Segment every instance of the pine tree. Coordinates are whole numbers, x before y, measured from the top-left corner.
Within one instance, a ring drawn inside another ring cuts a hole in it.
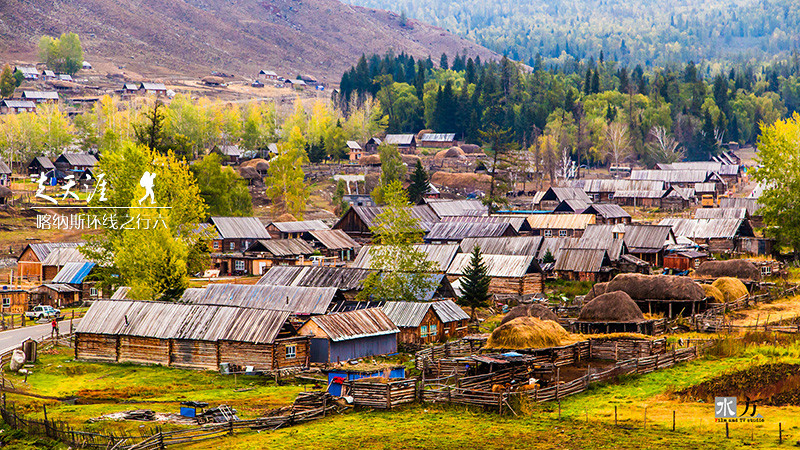
[[[476,308],[488,306],[491,297],[489,293],[489,288],[491,280],[487,273],[487,269],[482,259],[482,255],[480,247],[476,246],[472,252],[469,266],[465,269],[464,274],[461,279],[461,289],[462,293],[458,300],[459,305],[465,307],[469,307],[471,311],[470,316],[473,323],[476,319],[475,312]]]
[[[408,189],[408,196],[411,203],[416,204],[420,202],[424,195],[430,188],[428,176],[422,165],[420,160],[417,160],[415,169],[411,176],[411,183]]]
[[[591,86],[592,74],[592,70],[589,68],[586,73],[584,83],[584,94],[587,95],[591,94]]]
[[[594,73],[591,82],[591,92],[595,94],[599,93],[600,91],[599,69],[597,69]]]
[[[448,59],[446,53],[442,53],[441,57],[440,58],[440,68],[445,70],[449,68]]]

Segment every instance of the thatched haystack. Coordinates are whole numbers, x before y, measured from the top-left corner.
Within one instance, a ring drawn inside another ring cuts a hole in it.
[[[598,296],[583,306],[579,315],[578,321],[589,322],[609,322],[622,323],[641,322],[645,320],[641,310],[628,294],[622,291],[610,291]]]
[[[607,291],[608,282],[603,282],[599,283],[595,283],[589,291],[584,298],[584,302],[590,301],[596,297],[603,294]]]
[[[724,303],[725,299],[724,294],[716,287],[711,284],[701,284],[702,287],[705,293],[706,297],[713,298],[713,303]]]
[[[502,325],[509,322],[514,319],[521,317],[534,317],[543,320],[548,320],[557,322],[558,318],[554,312],[549,308],[539,303],[533,303],[528,305],[525,304],[514,307],[506,314],[500,323]]]
[[[9,188],[5,186],[0,186],[0,198],[6,199],[10,199],[13,195],[13,191]]]
[[[461,144],[460,147],[465,154],[476,154],[483,153],[483,152],[482,148],[478,145],[472,144]]]
[[[296,217],[289,213],[285,213],[278,216],[275,220],[275,222],[292,222],[297,221]]]
[[[761,281],[761,274],[759,268],[749,261],[738,259],[723,261],[706,261],[700,264],[696,272],[697,276],[704,277],[714,278],[725,277],[733,277],[745,280]]]
[[[243,162],[240,167],[250,167],[254,168],[259,172],[263,174],[267,172],[269,168],[269,164],[267,160],[260,158],[257,158]]]
[[[496,328],[492,333],[487,342],[486,348],[507,349],[545,348],[560,346],[569,335],[565,329],[556,322],[529,317],[519,317]]]
[[[636,300],[665,300],[700,301],[705,298],[705,293],[698,283],[687,277],[663,275],[646,275],[630,273],[618,274],[608,284],[606,292],[623,291]]]
[[[488,191],[492,177],[486,174],[464,173],[434,172],[431,177],[431,182],[437,186],[447,187],[452,189],[475,190],[479,190]]]
[[[720,291],[724,297],[724,302],[729,302],[738,300],[749,295],[749,293],[745,285],[738,278],[728,277],[720,277],[711,284]]]
[[[416,164],[416,163],[422,159],[418,156],[410,154],[401,154],[401,158],[403,163],[405,163],[408,167],[413,168]]]
[[[375,154],[371,155],[366,155],[359,159],[359,164],[363,166],[377,166],[381,164],[380,157],[379,155]]]
[[[201,80],[204,84],[208,85],[217,86],[221,85],[225,83],[225,79],[222,78],[217,76],[206,76],[201,79]]]
[[[238,170],[240,176],[246,180],[258,180],[263,178],[254,167],[250,167],[240,166]]]
[[[465,153],[462,149],[456,146],[453,146],[448,149],[437,152],[433,159],[440,161],[451,158],[462,159],[466,159]]]
[[[426,134],[430,134],[435,133],[435,130],[429,129],[422,129],[416,134],[415,138],[417,142],[421,142],[424,135]]]

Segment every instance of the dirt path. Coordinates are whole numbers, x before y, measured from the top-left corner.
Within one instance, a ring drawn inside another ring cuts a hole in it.
[[[732,325],[749,326],[759,324],[770,323],[800,317],[800,296],[795,296],[778,300],[771,303],[762,303],[753,308],[732,313],[733,318]]]

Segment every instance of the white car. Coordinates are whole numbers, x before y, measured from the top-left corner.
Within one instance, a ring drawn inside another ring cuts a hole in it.
[[[26,312],[25,315],[30,318],[38,319],[56,317],[60,316],[60,310],[57,309],[50,306],[40,305],[33,308],[33,310]]]

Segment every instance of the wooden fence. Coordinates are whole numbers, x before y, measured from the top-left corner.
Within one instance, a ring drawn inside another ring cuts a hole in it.
[[[353,404],[357,406],[364,406],[382,409],[393,409],[393,407],[403,404],[412,403],[416,400],[417,384],[417,379],[405,379],[401,380],[385,382],[385,383],[373,381],[356,380],[345,383],[347,390],[345,395],[353,397]]]

